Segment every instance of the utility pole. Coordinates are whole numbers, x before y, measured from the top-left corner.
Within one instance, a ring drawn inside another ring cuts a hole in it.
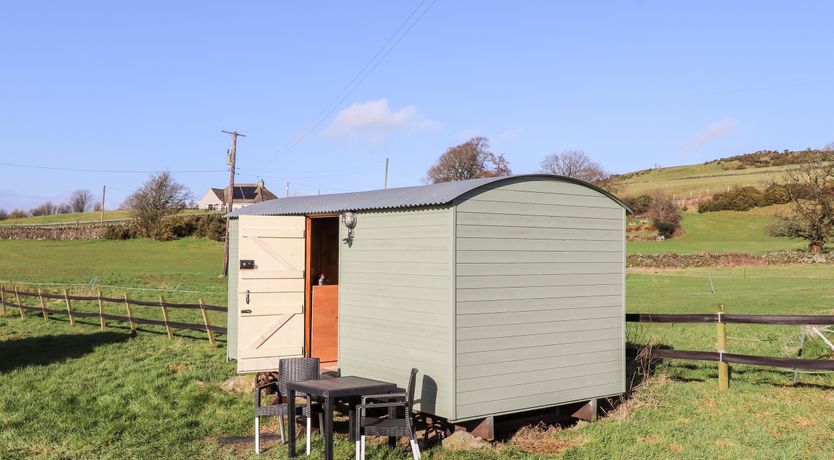
[[[235,131],[228,131],[222,130],[222,132],[232,136],[232,143],[229,160],[230,168],[230,173],[229,186],[226,192],[226,213],[233,211],[233,197],[235,173],[236,153],[237,136],[246,137],[246,136]],[[224,250],[223,276],[228,276],[229,258],[229,237],[230,237],[228,220],[227,222]]]
[[[387,157],[385,160],[385,165],[384,184],[384,188],[387,189],[388,178],[389,160]]]
[[[106,190],[106,185],[103,185],[102,196],[101,204],[100,209],[100,224],[103,224],[103,214],[105,202]]]
[[[289,196],[289,182],[286,182],[285,191],[285,197],[288,198]]]

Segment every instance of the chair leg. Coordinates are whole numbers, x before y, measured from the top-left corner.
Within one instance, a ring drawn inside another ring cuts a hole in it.
[[[414,460],[420,460],[421,457],[419,447],[417,442],[415,438],[410,438],[410,443],[413,455]]]
[[[365,460],[366,448],[366,437],[367,436],[363,435],[360,438],[361,456],[361,460]]]
[[[285,439],[284,429],[283,416],[279,416],[279,427],[281,442],[283,444],[286,442]]]
[[[307,417],[306,420],[306,455],[309,456],[311,452],[311,417]]]
[[[260,454],[260,436],[259,417],[255,416],[255,450],[256,454]]]

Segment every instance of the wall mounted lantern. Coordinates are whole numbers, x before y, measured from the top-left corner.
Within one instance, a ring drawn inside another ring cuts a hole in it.
[[[349,246],[352,246],[353,236],[353,230],[357,224],[357,220],[356,215],[352,212],[349,211],[342,213],[341,218],[342,223],[347,229],[347,237],[341,241]]]

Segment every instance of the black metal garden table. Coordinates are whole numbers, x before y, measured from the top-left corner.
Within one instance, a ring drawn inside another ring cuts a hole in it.
[[[367,395],[389,393],[397,390],[397,386],[392,383],[352,376],[292,382],[287,383],[288,414],[294,414],[296,392],[324,399],[324,426],[319,428],[323,434],[325,443],[325,460],[333,460],[333,423],[334,401],[340,399],[352,400]],[[291,422],[288,427],[288,457],[295,457],[295,423]],[[355,401],[349,401],[350,436],[352,437],[354,432],[355,413]]]

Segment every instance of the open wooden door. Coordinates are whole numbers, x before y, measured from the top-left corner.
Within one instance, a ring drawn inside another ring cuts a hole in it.
[[[305,216],[251,216],[241,215],[239,219],[239,260],[230,261],[237,264],[246,260],[254,261],[254,268],[242,268],[238,270],[238,354],[237,358],[238,372],[252,372],[277,369],[279,358],[304,356],[305,248]]]

